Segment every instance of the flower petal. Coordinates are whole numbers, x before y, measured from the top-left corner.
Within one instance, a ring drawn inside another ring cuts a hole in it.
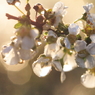
[[[32,64],[32,67],[35,74],[39,77],[43,77],[47,75],[48,75],[51,70],[52,66],[51,67],[51,62],[50,64],[48,58],[44,58],[46,59],[44,60],[43,61],[44,57],[40,57],[39,59]],[[45,63],[45,61],[46,61],[46,62]]]
[[[6,64],[10,65],[14,65],[19,63],[20,59],[18,54],[17,53],[16,49],[14,48],[12,49],[11,50],[4,58],[4,59],[6,63]]]
[[[39,33],[38,29],[32,29],[30,32],[30,34],[31,38],[35,39],[39,34]]]
[[[88,44],[84,41],[82,40],[78,40],[74,43],[74,47],[75,51],[79,52],[80,51],[86,49],[86,44]]]
[[[66,48],[70,49],[71,48],[71,44],[67,37],[64,39],[64,41]]]
[[[62,70],[60,78],[61,83],[63,83],[66,78],[66,76],[64,72]]]
[[[54,6],[53,8],[53,12],[55,12],[55,15],[65,15],[66,13],[66,8],[68,8],[64,5],[65,4],[61,2],[57,2]]]
[[[77,67],[77,65],[75,59],[75,55],[73,53],[72,55],[66,54],[63,60],[64,64],[63,69],[64,72],[67,72],[72,70]]]
[[[95,88],[95,76],[87,72],[81,76],[81,81],[82,85],[88,88]]]
[[[91,55],[95,55],[95,43],[93,43],[89,44],[86,48],[86,49]]]
[[[95,58],[94,57],[89,55],[90,56],[87,56],[85,64],[85,67],[90,69],[95,67]]]
[[[95,34],[91,34],[93,35],[90,35],[90,38],[94,44],[95,42]]]
[[[34,58],[37,53],[36,51],[27,50],[21,49],[19,50],[20,56],[20,58],[24,60],[29,60]]]
[[[48,36],[54,36],[52,37],[57,38],[56,32],[55,34],[54,31],[50,30],[48,32]]]
[[[85,61],[81,58],[77,56],[76,55],[76,59],[75,59],[78,66],[84,68],[85,68]]]
[[[51,43],[53,44],[47,44],[44,49],[44,54],[47,56],[52,56],[52,58],[55,54],[60,48],[56,43]]]
[[[1,52],[2,55],[4,56],[10,52],[13,47],[9,45],[10,46],[3,46],[3,48]]]
[[[88,12],[95,6],[91,3],[88,4],[82,7],[84,8],[86,12]]]
[[[28,50],[29,49],[33,48],[35,45],[34,40],[27,36],[25,36],[22,40],[21,48],[24,49]]]
[[[60,61],[53,60],[55,61],[51,62],[53,63],[53,65],[57,71],[64,71],[62,70],[62,66],[60,62]]]
[[[69,34],[71,34],[76,35],[80,33],[80,29],[78,25],[74,23],[73,23],[71,24],[70,24],[68,28],[69,32]]]

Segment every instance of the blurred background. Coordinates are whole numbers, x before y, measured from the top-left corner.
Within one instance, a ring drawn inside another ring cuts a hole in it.
[[[94,88],[92,89],[85,88],[85,87],[81,85],[80,80],[80,76],[86,71],[80,68],[74,69],[73,71],[65,73],[67,78],[64,82],[64,83],[61,84],[60,79],[60,72],[58,72],[53,69],[51,73],[47,76],[43,78],[40,78],[35,75],[32,70],[31,65],[33,61],[36,60],[37,56],[36,55],[35,59],[30,61],[23,64],[22,64],[11,66],[6,65],[2,60],[2,58],[0,58],[0,95],[95,95],[95,90]],[[11,20],[7,20],[6,16],[4,15],[7,13],[17,16],[23,15],[15,8],[16,7],[7,4],[6,0],[2,0],[0,3],[0,51],[2,47],[2,45],[4,45],[10,41],[10,37],[12,36],[15,29],[13,28],[15,23],[17,23],[17,21]],[[95,6],[95,0],[60,0],[61,1],[67,6],[68,6],[67,13],[63,19],[65,23],[71,23],[75,20],[81,16],[84,11],[83,7],[82,6],[87,4],[88,3],[93,3]],[[31,8],[37,3],[41,3],[46,8],[53,8],[54,4],[59,1],[59,0],[30,0],[31,10],[31,19],[34,19],[35,15],[35,11]],[[21,1],[21,5],[19,7],[21,10],[25,12],[24,7],[26,3],[26,0],[19,0]],[[43,47],[40,47],[41,51],[39,51],[39,53],[43,52]],[[95,8],[94,9],[93,7],[92,12],[95,13]]]

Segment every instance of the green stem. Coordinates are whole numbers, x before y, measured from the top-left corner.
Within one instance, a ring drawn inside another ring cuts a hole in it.
[[[83,19],[81,18],[75,21],[73,22],[75,23]]]
[[[27,0],[27,4],[29,1],[30,0]]]
[[[15,4],[14,6],[24,15],[25,15],[24,12],[22,12]]]

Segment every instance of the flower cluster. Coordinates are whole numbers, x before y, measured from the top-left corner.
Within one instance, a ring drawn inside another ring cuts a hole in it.
[[[72,23],[70,24],[66,24],[63,22],[63,18],[66,13],[66,9],[69,8],[63,4],[65,3],[59,2],[57,2],[52,9],[45,9],[41,4],[37,4],[32,8],[36,11],[35,21],[31,20],[30,17],[30,11],[31,7],[28,1],[24,9],[27,11],[27,14],[22,14],[24,15],[20,17],[16,17],[9,14],[5,14],[10,19],[18,20],[18,22],[14,27],[16,30],[9,44],[5,46],[3,46],[1,53],[4,60],[6,64],[11,65],[22,63],[26,60],[30,60],[34,58],[34,56],[37,54],[38,48],[44,41],[46,43],[44,47],[43,53],[39,55],[39,57],[32,63],[32,67],[35,74],[39,77],[43,77],[47,75],[51,72],[53,66],[57,71],[61,72],[61,76],[60,79],[62,83],[66,78],[65,73],[66,72],[70,71],[78,67],[84,68],[87,70],[86,71],[81,77],[82,84],[86,87],[91,88],[95,87],[95,14],[90,13],[90,10],[95,6],[91,3],[84,6],[83,5],[84,12],[81,17]]]

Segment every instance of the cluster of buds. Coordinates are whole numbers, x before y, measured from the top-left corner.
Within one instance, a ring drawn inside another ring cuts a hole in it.
[[[26,60],[29,60],[34,58],[34,57],[37,53],[38,48],[41,44],[43,41],[47,44],[44,47],[43,53],[39,55],[39,57],[32,63],[32,67],[35,74],[39,77],[44,77],[50,73],[53,66],[57,71],[61,72],[61,76],[60,79],[62,83],[66,78],[65,73],[66,72],[70,71],[78,67],[84,68],[86,69],[86,73],[81,76],[81,80],[83,85],[86,87],[90,88],[94,88],[95,86],[95,14],[90,13],[90,10],[95,6],[91,3],[84,6],[83,7],[85,11],[81,17],[72,23],[70,24],[66,24],[63,22],[63,18],[66,13],[67,6],[66,6],[61,2],[57,2],[52,9],[45,9],[41,4],[37,4],[32,8],[36,11],[35,20],[31,20],[30,15],[30,11],[31,7],[29,3],[29,0],[27,0],[27,5],[26,3],[25,9],[27,12],[27,14],[25,14],[19,9],[23,14],[24,15],[20,17],[16,17],[11,15],[7,13],[6,15],[9,19],[13,19],[18,21],[18,22],[14,27],[16,30],[15,35],[16,36],[12,37],[11,41],[8,45],[4,46],[3,47],[1,53],[4,60],[6,64],[11,65],[22,63]],[[16,1],[17,0],[12,0],[15,2],[11,2],[10,0],[7,0],[8,4],[14,5]]]

